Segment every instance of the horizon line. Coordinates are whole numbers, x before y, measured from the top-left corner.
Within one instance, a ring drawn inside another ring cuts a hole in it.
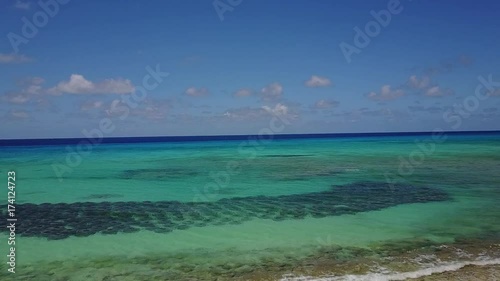
[[[127,137],[123,136],[111,137],[102,137],[99,143],[137,143],[142,141],[146,143],[153,142],[166,142],[170,141],[174,142],[205,141],[230,140],[240,140],[251,137],[258,137],[260,134],[236,134],[230,135],[223,134],[219,135],[186,135],[164,136],[135,136]],[[300,133],[278,134],[269,134],[265,136],[273,136],[273,138],[286,139],[300,138],[305,139],[309,138],[346,137],[380,136],[403,135],[409,136],[414,135],[431,135],[438,132],[442,134],[450,134],[454,135],[461,134],[479,134],[500,133],[500,130],[460,131],[435,131],[412,131],[400,132],[396,131],[388,132],[378,132],[334,133]],[[0,146],[10,146],[37,145],[42,144],[51,145],[72,144],[82,140],[91,139],[87,137],[81,138],[71,137],[73,138],[37,138],[15,139],[0,139]]]

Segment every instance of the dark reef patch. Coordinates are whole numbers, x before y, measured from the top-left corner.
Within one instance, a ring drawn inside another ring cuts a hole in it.
[[[289,171],[288,173],[273,173],[271,177],[273,180],[284,181],[295,181],[310,180],[311,178],[324,177],[332,177],[344,173],[344,170],[336,168],[331,168],[325,167],[327,168],[323,168],[306,170]]]
[[[84,197],[80,198],[82,199],[91,200],[101,199],[118,198],[123,197],[123,195],[117,194],[91,194],[91,195]]]
[[[212,225],[240,224],[246,221],[257,218],[279,221],[290,219],[301,219],[308,216],[319,218],[381,209],[402,204],[432,202],[450,200],[448,194],[436,188],[396,184],[392,186],[382,182],[361,182],[345,185],[333,186],[329,191],[302,194],[275,196],[277,197],[260,196],[237,198],[226,198],[213,202],[180,202],[176,201],[142,202],[89,202],[45,204],[16,204],[16,216],[22,218],[16,225],[16,231],[20,236],[37,237],[45,237],[49,239],[62,239],[72,236],[83,237],[98,233],[106,234],[127,233],[138,231],[142,229],[163,233],[178,229],[185,229],[196,226],[200,227]],[[7,206],[2,205],[2,216],[7,217]],[[6,227],[2,227],[1,232],[9,231]]]
[[[311,156],[313,155],[303,154],[275,154],[271,155],[264,155],[260,157],[275,158],[285,158],[298,157],[302,157]]]
[[[162,168],[160,169],[156,168],[154,169],[139,169],[125,170],[120,176],[120,178],[125,179],[153,180],[157,180],[177,178],[181,178],[191,176],[197,176],[199,173],[193,170],[181,168]]]

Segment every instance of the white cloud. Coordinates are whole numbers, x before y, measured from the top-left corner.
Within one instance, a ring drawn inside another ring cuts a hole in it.
[[[14,6],[15,8],[20,9],[24,9],[26,10],[30,8],[30,3],[28,2],[23,2],[19,0],[17,0]]]
[[[335,101],[327,100],[319,100],[314,104],[314,108],[319,109],[327,109],[332,108],[338,106],[339,102]]]
[[[241,108],[229,109],[221,115],[225,118],[236,120],[253,120],[251,121],[260,120],[265,120],[269,118],[273,115],[276,116],[286,116],[286,118],[290,118],[294,119],[298,117],[298,113],[294,112],[287,106],[283,104],[279,103],[273,106],[263,106],[259,108],[245,107]]]
[[[450,95],[454,94],[452,93],[454,92],[450,89],[443,89],[437,85],[435,84],[433,85],[429,76],[425,76],[425,75],[420,78],[419,78],[415,75],[411,75],[413,76],[410,76],[407,82],[408,86],[414,89],[417,89],[419,93],[429,97],[440,97]]]
[[[287,106],[280,103],[277,103],[274,108],[267,106],[262,106],[262,110],[263,109],[270,113],[274,115],[284,115],[288,114],[288,108]]]
[[[439,87],[437,86],[433,86],[435,87],[432,87],[425,92],[425,95],[428,96],[441,96],[441,91]]]
[[[153,106],[147,106],[144,111],[139,112],[139,114],[140,114],[147,118],[152,119],[159,120],[157,119],[162,119],[166,118],[167,112],[167,111],[162,110],[157,107]]]
[[[434,86],[425,91],[425,96],[432,97],[440,97],[444,96],[451,95],[453,94],[451,90],[447,89],[442,89],[438,86]]]
[[[17,84],[22,88],[17,91],[8,93],[3,96],[2,99],[10,103],[19,104],[23,104],[33,100],[34,99],[38,99],[40,102],[40,94],[43,93],[42,87],[41,85],[44,81],[44,79],[39,77],[29,77],[31,78],[24,79]]]
[[[123,104],[120,100],[116,99],[112,101],[108,109],[105,110],[106,114],[110,116],[114,116],[122,114],[124,114],[124,110],[121,109],[126,109],[131,110],[126,107]]]
[[[89,110],[102,108],[102,107],[104,104],[104,102],[100,101],[90,101],[83,103],[80,107],[80,109],[83,111],[87,111]]]
[[[170,100],[164,99],[148,99],[144,101],[143,105],[132,111],[132,115],[146,118],[154,120],[158,120],[167,118],[168,114],[171,113],[171,110],[174,106],[174,102]]]
[[[31,61],[32,60],[28,57],[24,55],[16,54],[15,53],[7,54],[0,53],[0,64],[18,63],[22,63]]]
[[[137,108],[130,108],[124,103],[120,100],[116,99],[111,102],[104,111],[108,116],[128,116],[129,113],[132,116],[154,120],[158,120],[167,118],[168,114],[171,113],[171,110],[174,106],[174,101],[166,99],[154,99],[146,98]]]
[[[125,94],[133,92],[135,89],[130,80],[122,79],[121,78],[115,79],[106,79],[100,82],[95,83],[84,78],[84,76],[77,74],[71,74],[69,81],[65,81],[61,82],[56,86],[48,90],[48,93],[55,94],[69,93],[70,94]]]
[[[190,87],[185,90],[184,94],[193,97],[199,97],[208,95],[208,89],[204,88],[203,88]]]
[[[276,82],[274,82],[261,89],[261,96],[263,100],[275,100],[280,99],[283,94],[283,87],[280,83]]]
[[[12,110],[7,114],[7,118],[8,117],[12,119],[27,119],[31,116],[25,111],[21,110]]]
[[[443,112],[444,110],[444,108],[443,107],[433,106],[429,107],[421,106],[408,106],[408,109],[412,112],[425,112],[430,114],[434,114]]]
[[[25,92],[28,94],[39,94],[42,90],[42,86],[38,85],[30,85],[25,88]]]
[[[267,113],[264,109],[260,108],[256,108],[244,107],[242,108],[233,109],[229,109],[222,115],[226,118],[241,120],[246,119],[255,120],[267,115]]]
[[[20,81],[19,85],[23,86],[28,85],[40,85],[44,83],[46,81],[43,78],[39,77],[27,77],[29,78],[25,78]]]
[[[391,89],[391,85],[385,85],[381,87],[381,89],[380,93],[372,92],[371,92],[366,96],[370,99],[376,101],[384,101],[393,100],[398,98],[404,96],[404,91],[400,89]]]
[[[24,86],[23,92],[30,95],[37,95],[43,92],[42,90],[42,86],[41,86],[45,81],[43,78],[39,77],[31,77],[26,79],[25,79],[21,82],[21,86]]]
[[[427,88],[430,84],[430,79],[428,76],[424,76],[420,79],[415,75],[413,75],[409,77],[408,84],[411,87],[417,89],[423,89]]]
[[[325,78],[327,77],[322,77],[314,75],[312,75],[310,79],[305,82],[305,85],[309,87],[324,87],[329,86],[332,84],[330,80],[331,79]]]
[[[247,97],[252,95],[253,93],[254,92],[250,89],[242,88],[244,89],[240,89],[233,93],[233,96],[236,97]]]
[[[27,102],[30,100],[28,96],[25,94],[19,93],[21,94],[7,94],[5,97],[6,100],[11,103],[18,104],[22,104]]]
[[[490,96],[494,96],[496,97],[500,96],[500,89],[498,89],[488,92],[489,97]]]

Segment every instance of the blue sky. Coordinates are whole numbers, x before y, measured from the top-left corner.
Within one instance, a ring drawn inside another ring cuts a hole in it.
[[[43,0],[39,2],[26,0],[12,1],[0,0],[0,138],[36,138],[83,137],[82,130],[100,129],[100,122],[112,123],[104,136],[256,134],[269,126],[273,118],[285,119],[283,129],[273,133],[312,133],[369,132],[455,130],[500,130],[500,49],[498,1],[315,1],[226,0],[206,1],[119,1]],[[151,69],[164,73],[158,80],[151,77]],[[346,56],[343,46],[356,51]]]

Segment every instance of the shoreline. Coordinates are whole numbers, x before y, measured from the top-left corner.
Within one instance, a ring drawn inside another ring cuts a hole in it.
[[[428,276],[424,276],[416,278],[408,279],[406,280],[417,281],[434,281],[457,280],[470,280],[487,281],[500,280],[500,265],[467,265],[457,270],[444,272],[440,273],[436,273]]]
[[[362,281],[377,280],[381,281],[398,280],[429,281],[454,280],[499,280],[500,272],[500,245],[497,240],[491,241],[476,239],[467,239],[448,244],[436,244],[426,240],[400,241],[375,245],[370,249],[333,246],[324,247],[309,255],[300,259],[283,256],[282,259],[269,256],[246,261],[233,258],[210,263],[216,253],[205,253],[203,259],[199,254],[195,260],[185,255],[137,257],[133,258],[121,257],[41,263],[19,267],[15,275],[25,280],[52,280],[56,278],[63,280],[82,280],[83,276],[89,280],[158,280],[195,280],[282,281]],[[19,280],[10,278],[14,276],[0,274],[3,280]],[[226,252],[225,254],[234,255],[239,253]],[[6,269],[2,264],[1,269]]]
[[[358,275],[350,274],[336,276],[314,277],[305,276],[285,277],[279,281],[369,281],[373,280],[384,281],[394,281],[398,280],[405,281],[434,281],[465,280],[474,280],[485,281],[500,280],[500,258],[490,260],[475,261],[467,262],[457,262],[434,266],[436,267],[423,268],[415,271],[387,273],[370,273]]]

